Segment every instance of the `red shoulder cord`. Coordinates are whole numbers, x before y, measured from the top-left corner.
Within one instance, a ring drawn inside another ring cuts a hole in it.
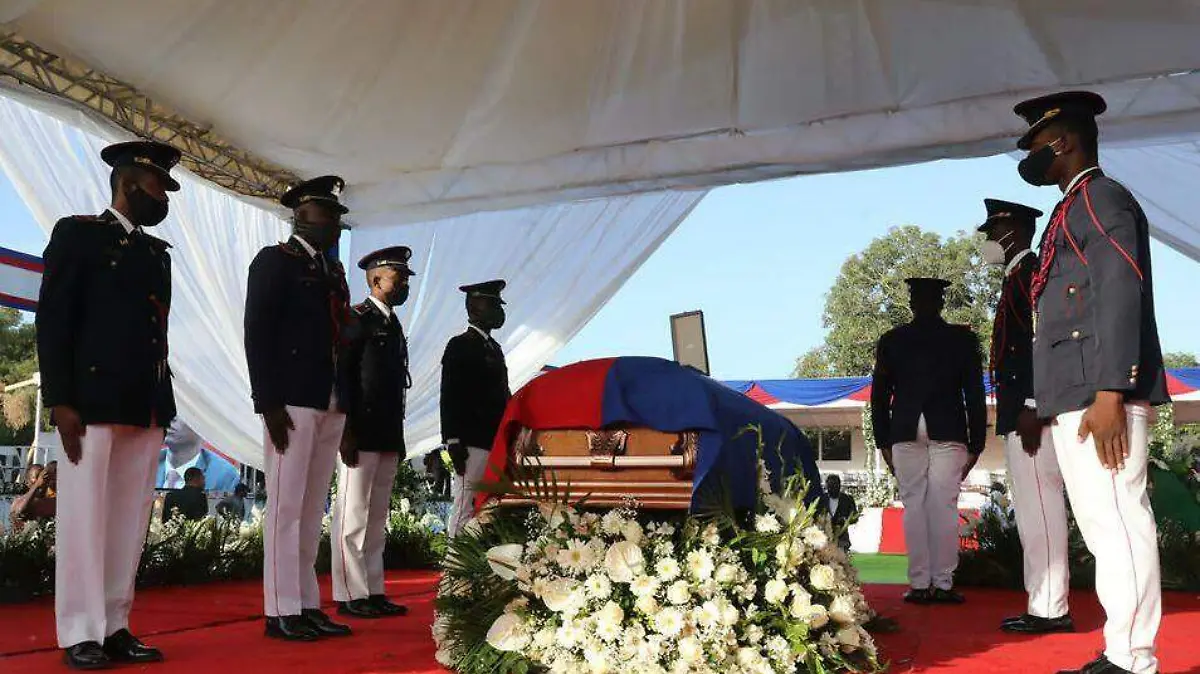
[[[1081,250],[1070,233],[1066,223],[1067,215],[1074,200],[1078,193],[1092,180],[1092,175],[1083,179],[1066,195],[1057,208],[1045,235],[1039,251],[1039,266],[1034,275],[1031,286],[1030,295],[1033,308],[1036,313],[1038,302],[1047,282],[1049,272],[1054,260],[1057,240],[1060,234],[1065,236],[1079,258],[1086,265],[1087,261]]]

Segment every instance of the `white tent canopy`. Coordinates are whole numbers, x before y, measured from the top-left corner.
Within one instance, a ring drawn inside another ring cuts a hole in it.
[[[1106,96],[1104,165],[1143,199],[1157,238],[1200,260],[1200,218],[1190,200],[1200,173],[1200,6],[1185,0],[638,0],[439,0],[153,0],[0,0],[0,27],[129,84],[237,146],[304,177],[333,172],[347,177],[353,222],[352,257],[383,243],[412,243],[423,270],[404,319],[416,341],[410,447],[425,448],[436,435],[437,352],[462,319],[457,284],[496,275],[510,279],[514,312],[505,339],[516,384],[529,376],[605,302],[712,185],[1006,152],[1023,126],[1010,107],[1025,96],[1083,86]],[[261,207],[191,179],[163,231],[176,246],[176,283],[182,286],[172,318],[173,361],[184,417],[240,458],[256,463],[259,429],[249,409],[239,330],[246,263],[258,247],[279,237],[284,224]],[[0,87],[0,96],[22,100],[6,107],[0,161],[45,229],[66,211],[96,211],[103,203],[104,178],[92,151],[102,143],[128,134],[85,115],[73,104]]]

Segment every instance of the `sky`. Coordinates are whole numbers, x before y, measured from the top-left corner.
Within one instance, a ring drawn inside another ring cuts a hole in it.
[[[974,229],[985,215],[982,199],[992,197],[1025,203],[1049,213],[1060,194],[1055,188],[1033,188],[1019,179],[1013,158],[999,157],[953,160],[861,172],[801,177],[714,189],[599,312],[550,362],[556,366],[594,357],[643,355],[671,358],[669,315],[694,310],[704,311],[712,376],[723,379],[788,378],[798,357],[823,341],[822,313],[825,297],[844,260],[893,227],[913,224],[945,236]],[[1200,270],[1196,262],[1156,242],[1152,247],[1158,323],[1164,350],[1200,353],[1200,313],[1188,296]],[[47,240],[5,178],[0,173],[0,246],[39,255]]]

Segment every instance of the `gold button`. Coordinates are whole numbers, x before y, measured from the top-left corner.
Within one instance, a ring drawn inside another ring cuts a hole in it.
[[[1077,330],[1071,333],[1072,340],[1073,339],[1079,339],[1081,333]]]
[[[151,293],[148,298],[151,301],[155,301],[157,298],[155,294]]]
[[[89,366],[89,372],[94,373],[98,370],[97,369],[95,366],[91,366],[90,368]]]
[[[294,348],[291,350],[291,354],[293,355],[297,355],[298,351],[298,350]]]
[[[157,316],[151,316],[150,319],[151,322],[156,324],[158,321],[158,320]]]
[[[1132,377],[1129,379],[1129,383],[1132,385],[1136,385],[1136,377]]]
[[[151,344],[156,345],[158,342],[157,338],[152,338],[151,343]]]
[[[1076,291],[1076,287],[1072,285],[1073,286],[1068,286],[1067,290],[1068,294],[1074,294]]]
[[[110,267],[111,267],[115,268],[117,266],[117,262],[114,260],[112,261],[110,261]]]

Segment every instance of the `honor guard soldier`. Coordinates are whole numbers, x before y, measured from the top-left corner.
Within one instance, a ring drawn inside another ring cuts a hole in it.
[[[325,509],[345,423],[344,378],[339,376],[338,357],[350,318],[349,295],[342,266],[327,253],[337,244],[342,227],[340,218],[348,211],[338,200],[344,184],[340,177],[326,176],[304,182],[284,194],[280,203],[293,210],[293,234],[287,242],[262,249],[250,265],[244,321],[244,338],[255,412],[262,415],[265,431],[265,469],[268,498],[264,526],[264,578],[266,633],[268,637],[297,641],[350,634],[349,627],[335,623],[320,610],[320,595],[314,567]]]
[[[339,613],[360,618],[373,618],[406,614],[406,608],[390,602],[385,595],[383,555],[392,488],[400,457],[405,454],[404,421],[407,390],[411,387],[406,337],[393,308],[401,305],[408,299],[411,250],[402,245],[371,252],[360,260],[357,266],[365,271],[370,295],[352,309],[357,321],[343,358],[347,381],[347,427],[342,441],[337,494],[332,513],[332,573],[334,598],[339,604]]]
[[[931,278],[909,278],[908,283],[913,321],[884,333],[878,343],[871,390],[873,432],[886,464],[896,477],[904,507],[904,530],[909,557],[908,574],[911,588],[904,596],[911,603],[962,603],[965,599],[953,589],[953,575],[958,563],[958,500],[961,484],[985,447],[987,421],[979,340],[968,327],[948,324],[941,318],[947,281]]]
[[[1039,417],[1052,419],[1053,440],[1068,496],[1085,542],[1096,559],[1096,591],[1106,614],[1104,654],[1076,671],[1088,674],[1156,673],[1155,640],[1161,616],[1160,574],[1156,525],[1147,494],[1147,469],[1151,406],[1169,402],[1155,315],[1147,217],[1130,192],[1098,168],[1098,132],[1095,119],[1107,106],[1094,92],[1066,92],[1025,101],[1014,109],[1030,126],[1017,145],[1029,154],[1018,164],[1021,177],[1033,185],[1056,185],[1064,192],[1044,233],[1031,289],[1036,322],[1033,350],[1034,392]]]
[[[143,231],[162,222],[168,213],[168,193],[181,187],[169,174],[181,156],[178,150],[160,143],[135,141],[104,148],[100,158],[111,167],[112,205],[99,216],[70,216],[57,222],[47,246],[36,323],[43,400],[60,435],[65,456],[58,469],[55,603],[58,641],[68,665],[77,669],[100,669],[115,663],[141,663],[162,660],[162,653],[141,643],[127,630],[136,573],[151,510],[155,472],[165,428],[177,414],[168,359],[168,319],[171,300],[171,270],[169,244]]]
[[[1040,211],[1024,205],[995,199],[985,199],[987,218],[978,230],[987,237],[982,249],[985,262],[1005,268],[1002,288],[994,320],[989,368],[996,400],[996,433],[1005,440],[1008,475],[1011,481],[1016,521],[1023,550],[1025,588],[1028,595],[1026,613],[1002,622],[1003,631],[1034,634],[1073,631],[1074,626],[1068,612],[1067,516],[1063,482],[1049,427],[1037,415],[1033,391],[1031,286],[1037,259],[1030,249]]]
[[[457,535],[473,513],[474,486],[483,476],[492,444],[511,394],[504,354],[500,346],[491,336],[491,332],[502,327],[505,321],[504,302],[500,294],[507,284],[502,279],[459,287],[465,293],[469,325],[466,331],[450,340],[443,355],[440,405],[442,437],[453,461],[455,475],[452,480],[453,508],[448,529],[450,537]]]

